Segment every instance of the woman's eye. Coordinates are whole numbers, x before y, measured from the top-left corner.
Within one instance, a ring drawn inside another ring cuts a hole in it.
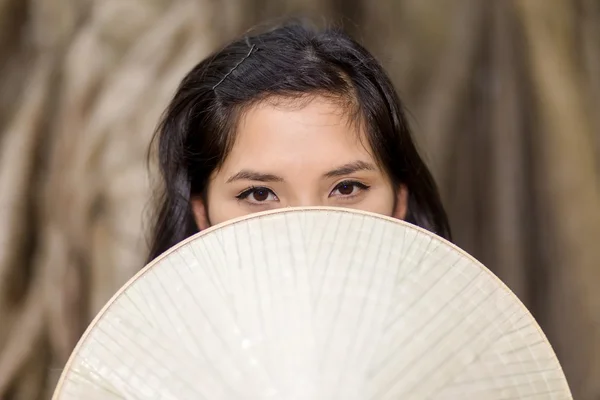
[[[331,193],[330,196],[338,196],[347,197],[357,195],[360,191],[369,189],[369,187],[359,182],[351,181],[345,181],[337,185]]]
[[[251,188],[243,192],[236,197],[240,200],[246,200],[252,203],[261,203],[269,201],[274,201],[278,200],[276,195],[270,189],[266,188],[258,187],[254,187],[256,188]]]

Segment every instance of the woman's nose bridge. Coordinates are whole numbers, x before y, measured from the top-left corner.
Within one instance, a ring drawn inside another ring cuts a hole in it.
[[[320,206],[324,205],[323,203],[324,199],[319,196],[315,194],[309,193],[302,193],[290,199],[289,206],[294,207],[305,207]]]

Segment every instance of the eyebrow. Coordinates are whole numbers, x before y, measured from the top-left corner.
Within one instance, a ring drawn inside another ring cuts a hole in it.
[[[282,182],[284,179],[276,175],[266,173],[262,173],[250,170],[244,169],[231,176],[227,181],[228,184],[234,181],[241,180],[250,180],[262,182]]]
[[[333,178],[351,174],[360,171],[372,171],[376,170],[375,165],[364,161],[353,161],[355,162],[348,163],[341,166],[328,172],[323,175],[326,178]]]
[[[372,171],[377,170],[373,164],[363,161],[355,161],[343,165],[323,174],[323,178],[333,178],[351,174],[360,171]],[[281,177],[273,174],[259,172],[246,169],[243,169],[230,177],[225,183],[229,183],[240,180],[249,180],[261,182],[282,182],[285,180]]]

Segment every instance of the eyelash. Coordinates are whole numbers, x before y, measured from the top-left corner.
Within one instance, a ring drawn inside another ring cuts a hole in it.
[[[253,193],[259,190],[264,190],[269,192],[277,197],[275,193],[270,189],[266,187],[253,186],[248,188],[236,196],[237,199],[241,201],[246,199]],[[365,191],[370,189],[370,186],[369,186],[357,181],[347,180],[348,181],[343,181],[337,184],[329,195],[343,186],[353,186],[357,187],[361,191]],[[357,196],[358,194],[352,195],[344,195],[338,196],[348,199]],[[253,204],[259,204],[263,202],[258,202],[256,203],[250,203]]]
[[[275,193],[270,189],[266,187],[254,186],[248,188],[235,197],[239,200],[244,200],[253,193],[259,190],[264,190],[269,192],[275,195]]]
[[[360,182],[351,180],[346,180],[348,181],[343,181],[337,184],[334,188],[330,194],[337,190],[339,190],[340,187],[345,186],[353,186],[357,187],[360,191],[365,191],[369,189],[371,187]],[[357,194],[349,195],[342,195],[343,198],[350,198],[354,197],[358,195],[358,192]]]

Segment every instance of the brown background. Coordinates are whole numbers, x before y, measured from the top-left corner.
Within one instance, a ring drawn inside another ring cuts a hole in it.
[[[600,49],[600,2],[596,0],[379,0],[249,0],[0,0],[0,399],[47,399],[67,357],[88,322],[115,290],[140,268],[145,255],[145,216],[149,209],[149,181],[144,158],[148,142],[159,116],[184,73],[211,50],[257,22],[299,12],[342,24],[378,56],[391,74],[410,113],[415,136],[440,185],[457,243],[497,273],[530,308],[554,345],[577,399],[600,399]]]

